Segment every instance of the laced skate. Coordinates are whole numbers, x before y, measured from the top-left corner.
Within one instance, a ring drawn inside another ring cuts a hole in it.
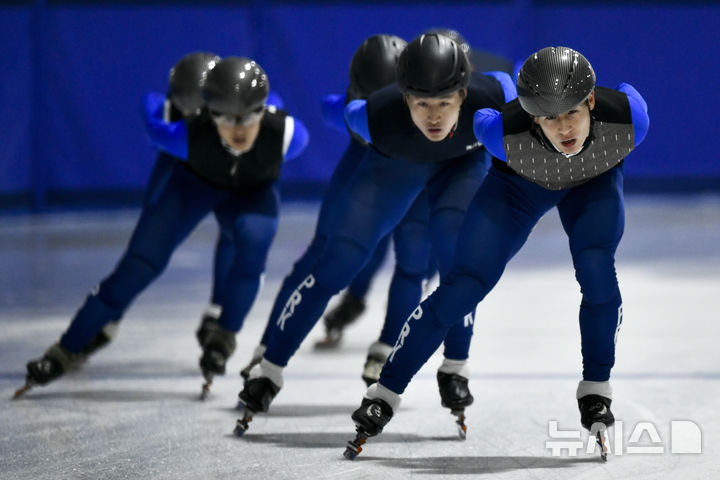
[[[200,400],[205,400],[209,394],[212,383],[215,375],[224,375],[227,361],[234,351],[236,346],[235,333],[224,329],[218,325],[216,321],[214,322],[206,322],[207,330],[204,334],[203,339],[203,354],[199,362],[200,368],[205,381],[201,388]],[[200,335],[198,330],[198,339],[200,339]]]
[[[45,385],[53,381],[61,376],[69,370],[78,366],[83,362],[84,355],[70,352],[58,343],[56,343],[49,348],[41,358],[33,360],[27,363],[27,369],[26,382],[24,386],[15,391],[13,399],[17,399],[23,395],[36,385]]]
[[[344,452],[344,457],[353,461],[362,450],[362,446],[368,438],[380,434],[391,419],[393,415],[392,407],[388,403],[381,399],[372,399],[364,398],[359,408],[353,412],[351,417],[356,425],[356,435],[354,439],[347,442],[346,448]]]
[[[249,423],[255,414],[267,412],[272,401],[280,389],[268,378],[264,377],[250,378],[245,384],[243,389],[239,394],[239,401],[236,409],[242,412],[243,417],[238,419],[234,430],[234,434],[241,437],[249,427]]]
[[[456,422],[458,433],[461,439],[466,439],[467,433],[467,427],[464,414],[465,408],[469,406],[473,403],[474,399],[469,390],[468,383],[468,379],[458,374],[450,374],[442,372],[437,372],[437,378],[438,386],[441,398],[441,405],[451,410],[451,414],[457,417]]]
[[[581,423],[583,427],[590,431],[591,435],[595,435],[596,442],[600,448],[600,456],[602,461],[607,462],[607,427],[614,425],[614,416],[611,411],[610,407],[612,400],[603,396],[594,394],[590,394],[578,399],[578,405],[581,415]]]

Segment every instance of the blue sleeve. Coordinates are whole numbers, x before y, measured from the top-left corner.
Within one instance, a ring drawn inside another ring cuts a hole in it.
[[[345,120],[348,128],[362,138],[368,143],[372,143],[370,136],[369,130],[367,110],[366,106],[367,102],[364,100],[353,100],[346,105],[344,112]]]
[[[498,71],[489,71],[482,74],[493,77],[498,80],[502,87],[505,99],[505,103],[509,102],[513,100],[517,97],[517,93],[516,86],[510,76],[506,72]]]
[[[274,106],[278,109],[283,109],[284,107],[284,103],[282,98],[279,94],[274,91],[270,91],[268,95],[268,97],[266,101],[266,105],[270,105]]]
[[[157,148],[176,157],[183,159],[187,159],[188,151],[187,129],[184,121],[172,122],[166,122],[163,117],[163,113],[165,101],[165,96],[152,92],[146,94],[143,98],[143,115],[147,132],[152,144]]]
[[[322,98],[322,116],[325,124],[339,131],[347,132],[347,127],[344,116],[345,102],[345,95],[331,94]]]
[[[492,156],[504,161],[506,161],[503,139],[503,132],[502,117],[501,113],[493,109],[485,108],[475,112],[474,116],[473,125],[475,136],[485,147]]]
[[[286,143],[288,148],[284,150],[284,156],[285,160],[290,160],[295,158],[301,154],[305,149],[309,141],[309,132],[303,123],[299,120],[293,117],[288,116],[286,119],[286,133],[289,128],[292,130],[290,139]],[[291,123],[292,127],[287,127]]]
[[[649,117],[647,112],[648,108],[645,100],[634,87],[626,83],[620,83],[615,89],[627,95],[630,107],[632,121],[634,129],[634,138],[636,147],[643,141],[647,134],[649,127]]]
[[[512,78],[516,81],[519,75],[521,69],[525,61],[526,60],[517,60],[514,65]]]

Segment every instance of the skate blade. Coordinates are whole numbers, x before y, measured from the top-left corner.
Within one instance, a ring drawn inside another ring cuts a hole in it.
[[[249,426],[249,422],[252,421],[252,415],[246,415],[242,417],[244,418],[240,418],[236,421],[236,425],[233,431],[234,434],[239,437],[243,436],[246,431],[248,430]]]
[[[249,422],[251,422],[255,413],[255,412],[249,409],[240,401],[239,401],[235,409],[242,413],[242,418],[238,418],[233,432],[236,436],[241,437],[248,430],[249,426]]]
[[[347,442],[346,448],[343,454],[344,457],[349,460],[354,460],[358,454],[362,452],[362,446],[368,438],[360,433],[358,433],[355,439]]]
[[[29,381],[24,385],[24,386],[16,390],[12,398],[13,400],[18,399],[31,389],[34,385],[34,383]]]
[[[205,383],[201,386],[201,393],[199,399],[203,401],[206,400],[210,393],[210,388],[213,382],[214,374],[207,372],[202,372],[205,379]]]
[[[596,435],[596,441],[600,448],[600,457],[603,462],[607,462],[607,457],[608,451],[607,446],[605,442],[605,437],[602,431],[598,431]]]
[[[465,423],[465,419],[464,410],[454,410],[450,413],[458,418],[455,422],[458,429],[458,433],[461,440],[466,440],[467,436],[467,426]]]

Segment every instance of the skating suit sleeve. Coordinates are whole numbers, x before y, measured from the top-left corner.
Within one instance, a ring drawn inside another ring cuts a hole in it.
[[[474,133],[476,137],[485,147],[492,156],[506,162],[506,158],[503,143],[503,130],[502,117],[501,113],[496,110],[488,108],[478,110],[474,115],[473,122]]]
[[[634,87],[626,83],[620,83],[615,89],[625,94],[628,98],[634,131],[634,139],[636,147],[643,141],[647,134],[649,126],[649,120],[647,103],[644,99]]]
[[[496,79],[500,84],[502,88],[506,103],[514,100],[517,96],[517,91],[516,86],[509,74],[505,72],[501,71],[489,71],[487,72],[483,72],[484,75],[492,77]]]
[[[347,127],[344,115],[346,95],[334,94],[330,94],[323,97],[322,104],[322,115],[324,123],[336,130],[340,131],[347,132]]]
[[[300,155],[305,149],[309,141],[309,133],[306,127],[300,120],[288,115],[285,119],[285,126],[283,134],[283,148],[282,150],[284,161],[291,160]]]
[[[368,115],[367,110],[367,100],[353,100],[347,104],[344,110],[345,121],[349,129],[368,143],[372,143],[369,131]]]
[[[142,108],[146,129],[152,144],[157,148],[166,152],[178,158],[187,159],[188,155],[188,134],[185,122],[182,120],[171,122],[168,115],[166,113],[169,109],[169,102],[165,96],[155,92],[150,92],[143,97]]]
[[[498,159],[505,160],[505,156],[502,138],[503,133],[502,124],[502,116],[497,110],[489,108],[479,109],[474,115],[473,122],[473,127],[476,138],[482,143],[490,154]],[[506,103],[511,101],[517,98],[517,92],[515,84],[507,73],[499,71],[491,71],[483,74],[496,78],[502,87]]]

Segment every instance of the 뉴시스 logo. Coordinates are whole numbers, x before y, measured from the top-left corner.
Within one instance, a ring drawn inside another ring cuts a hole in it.
[[[699,426],[695,422],[688,420],[671,420],[667,438],[663,439],[653,422],[643,421],[637,422],[629,432],[629,436],[625,435],[626,427],[624,423],[618,420],[605,433],[605,442],[609,453],[615,456],[637,454],[663,454],[667,451],[672,454],[702,454],[702,433]],[[566,455],[572,457],[577,456],[578,452],[584,449],[586,454],[593,454],[598,446],[595,440],[594,429],[584,444],[580,430],[560,430],[556,420],[550,420],[548,424],[548,433],[551,439],[545,442],[546,448],[551,450],[551,456],[556,457]],[[594,424],[600,426],[604,428],[603,424]]]

